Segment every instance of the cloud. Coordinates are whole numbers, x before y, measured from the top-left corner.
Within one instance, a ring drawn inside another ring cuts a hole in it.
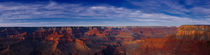
[[[209,5],[210,7],[209,1],[205,1],[189,0],[169,0],[165,1],[157,0],[146,0],[142,1],[128,1],[130,2],[134,5],[141,8],[138,8],[144,12],[153,13],[163,13],[167,14],[180,16],[185,17],[195,18],[198,19],[202,18],[202,19],[206,19],[208,18],[203,18],[204,15],[205,16],[209,15],[209,8],[210,10]]]
[[[129,25],[129,23],[140,22],[145,22],[144,25],[146,25],[148,21],[155,25],[157,24],[170,23],[179,25],[186,24],[195,24],[193,23],[202,24],[209,24],[209,21],[206,21],[206,19],[201,20],[197,19],[193,19],[189,17],[181,16],[175,16],[162,13],[159,12],[154,12],[155,10],[158,6],[160,8],[163,6],[159,5],[153,5],[157,3],[156,2],[150,1],[153,4],[148,4],[141,2],[134,3],[135,5],[144,6],[149,6],[148,9],[153,12],[145,12],[145,10],[139,9],[131,9],[123,7],[117,7],[109,5],[100,5],[86,6],[78,4],[58,3],[54,2],[44,3],[36,3],[28,4],[16,3],[12,2],[0,3],[0,24],[2,24],[4,26],[15,26],[12,24],[19,25],[23,25],[27,26],[34,25],[38,24],[38,26],[49,25],[46,23],[49,23],[57,25],[61,25],[65,23],[71,25],[76,24],[74,23],[69,22],[69,20],[65,20],[60,23],[59,22],[55,20],[51,22],[39,21],[38,21],[35,23],[22,21],[22,23],[17,23],[16,19],[20,20],[29,19],[29,20],[38,19],[43,20],[40,18],[50,18],[71,19],[109,19],[113,20],[108,22],[111,23],[115,23],[116,25],[116,22],[120,23],[119,19],[120,20],[124,20],[122,21],[127,22],[127,25]],[[208,11],[208,9],[198,8],[193,8],[192,10],[188,10],[184,8],[180,5],[179,6],[170,4],[171,3],[164,2],[160,2],[165,4],[170,7],[167,9],[174,9],[172,10],[168,10],[166,9],[165,11],[177,14],[188,15],[184,13],[186,12],[197,11],[203,13]],[[91,22],[89,21],[82,21],[84,22],[77,24],[85,25],[85,23],[86,23],[93,24],[88,22]],[[108,24],[107,21],[102,21],[101,24],[96,24],[99,25]],[[198,9],[203,9],[203,11],[198,11]],[[15,20],[13,21],[8,21],[10,20]],[[140,5],[140,4],[144,4],[145,5]],[[51,23],[54,22],[56,23]]]
[[[199,14],[210,15],[210,9],[201,7],[195,7],[190,10],[195,14]]]
[[[151,13],[156,12],[166,12],[176,14],[180,14],[184,15],[186,13],[184,12],[189,12],[189,10],[184,7],[184,6],[179,4],[177,0],[169,0],[165,1],[157,0],[146,0],[144,1],[129,1],[134,5],[140,7],[141,10],[144,10],[144,12],[153,12]]]
[[[33,27],[46,26],[54,26],[59,23],[65,24],[61,22],[37,22],[39,23],[35,22],[28,22],[26,23],[1,23],[0,27]]]

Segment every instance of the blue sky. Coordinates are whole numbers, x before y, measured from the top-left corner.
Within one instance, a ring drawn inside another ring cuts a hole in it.
[[[202,24],[209,25],[210,23],[210,1],[206,0],[0,0],[0,26],[177,26],[189,24]]]

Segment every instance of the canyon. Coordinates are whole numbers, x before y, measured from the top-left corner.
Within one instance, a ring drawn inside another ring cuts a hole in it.
[[[0,27],[0,55],[209,55],[210,53],[210,40],[210,25],[183,25],[179,27],[154,26],[81,26],[59,27]]]

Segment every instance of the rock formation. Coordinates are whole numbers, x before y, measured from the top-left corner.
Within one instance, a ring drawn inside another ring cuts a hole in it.
[[[176,33],[177,37],[177,38],[182,39],[195,40],[210,40],[210,26],[208,25],[182,25],[184,26],[180,26],[177,30],[177,35]]]
[[[147,27],[136,26],[120,27],[101,27],[95,26],[89,27],[91,26],[85,27],[1,27],[0,30],[0,55],[209,55],[210,48],[209,27],[208,25],[184,25],[177,28],[175,27],[164,27],[160,26],[156,27],[151,26]]]

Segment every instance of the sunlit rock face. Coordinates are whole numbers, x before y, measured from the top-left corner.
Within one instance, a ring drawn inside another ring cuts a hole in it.
[[[209,37],[209,28],[210,26],[206,25],[184,25],[179,27],[178,26],[177,32],[176,34],[168,35],[162,38],[148,38],[144,40],[141,41],[141,45],[140,45],[139,49],[136,50],[141,52],[138,53],[141,55],[209,55],[210,53],[207,51],[210,51],[210,40],[208,39]]]
[[[87,36],[94,36],[101,37],[105,37],[106,35],[105,31],[101,31],[96,28],[90,28],[90,30],[84,34]]]
[[[177,30],[177,34],[176,34],[178,39],[182,39],[193,40],[210,40],[210,25],[182,25],[184,26],[180,26]]]

